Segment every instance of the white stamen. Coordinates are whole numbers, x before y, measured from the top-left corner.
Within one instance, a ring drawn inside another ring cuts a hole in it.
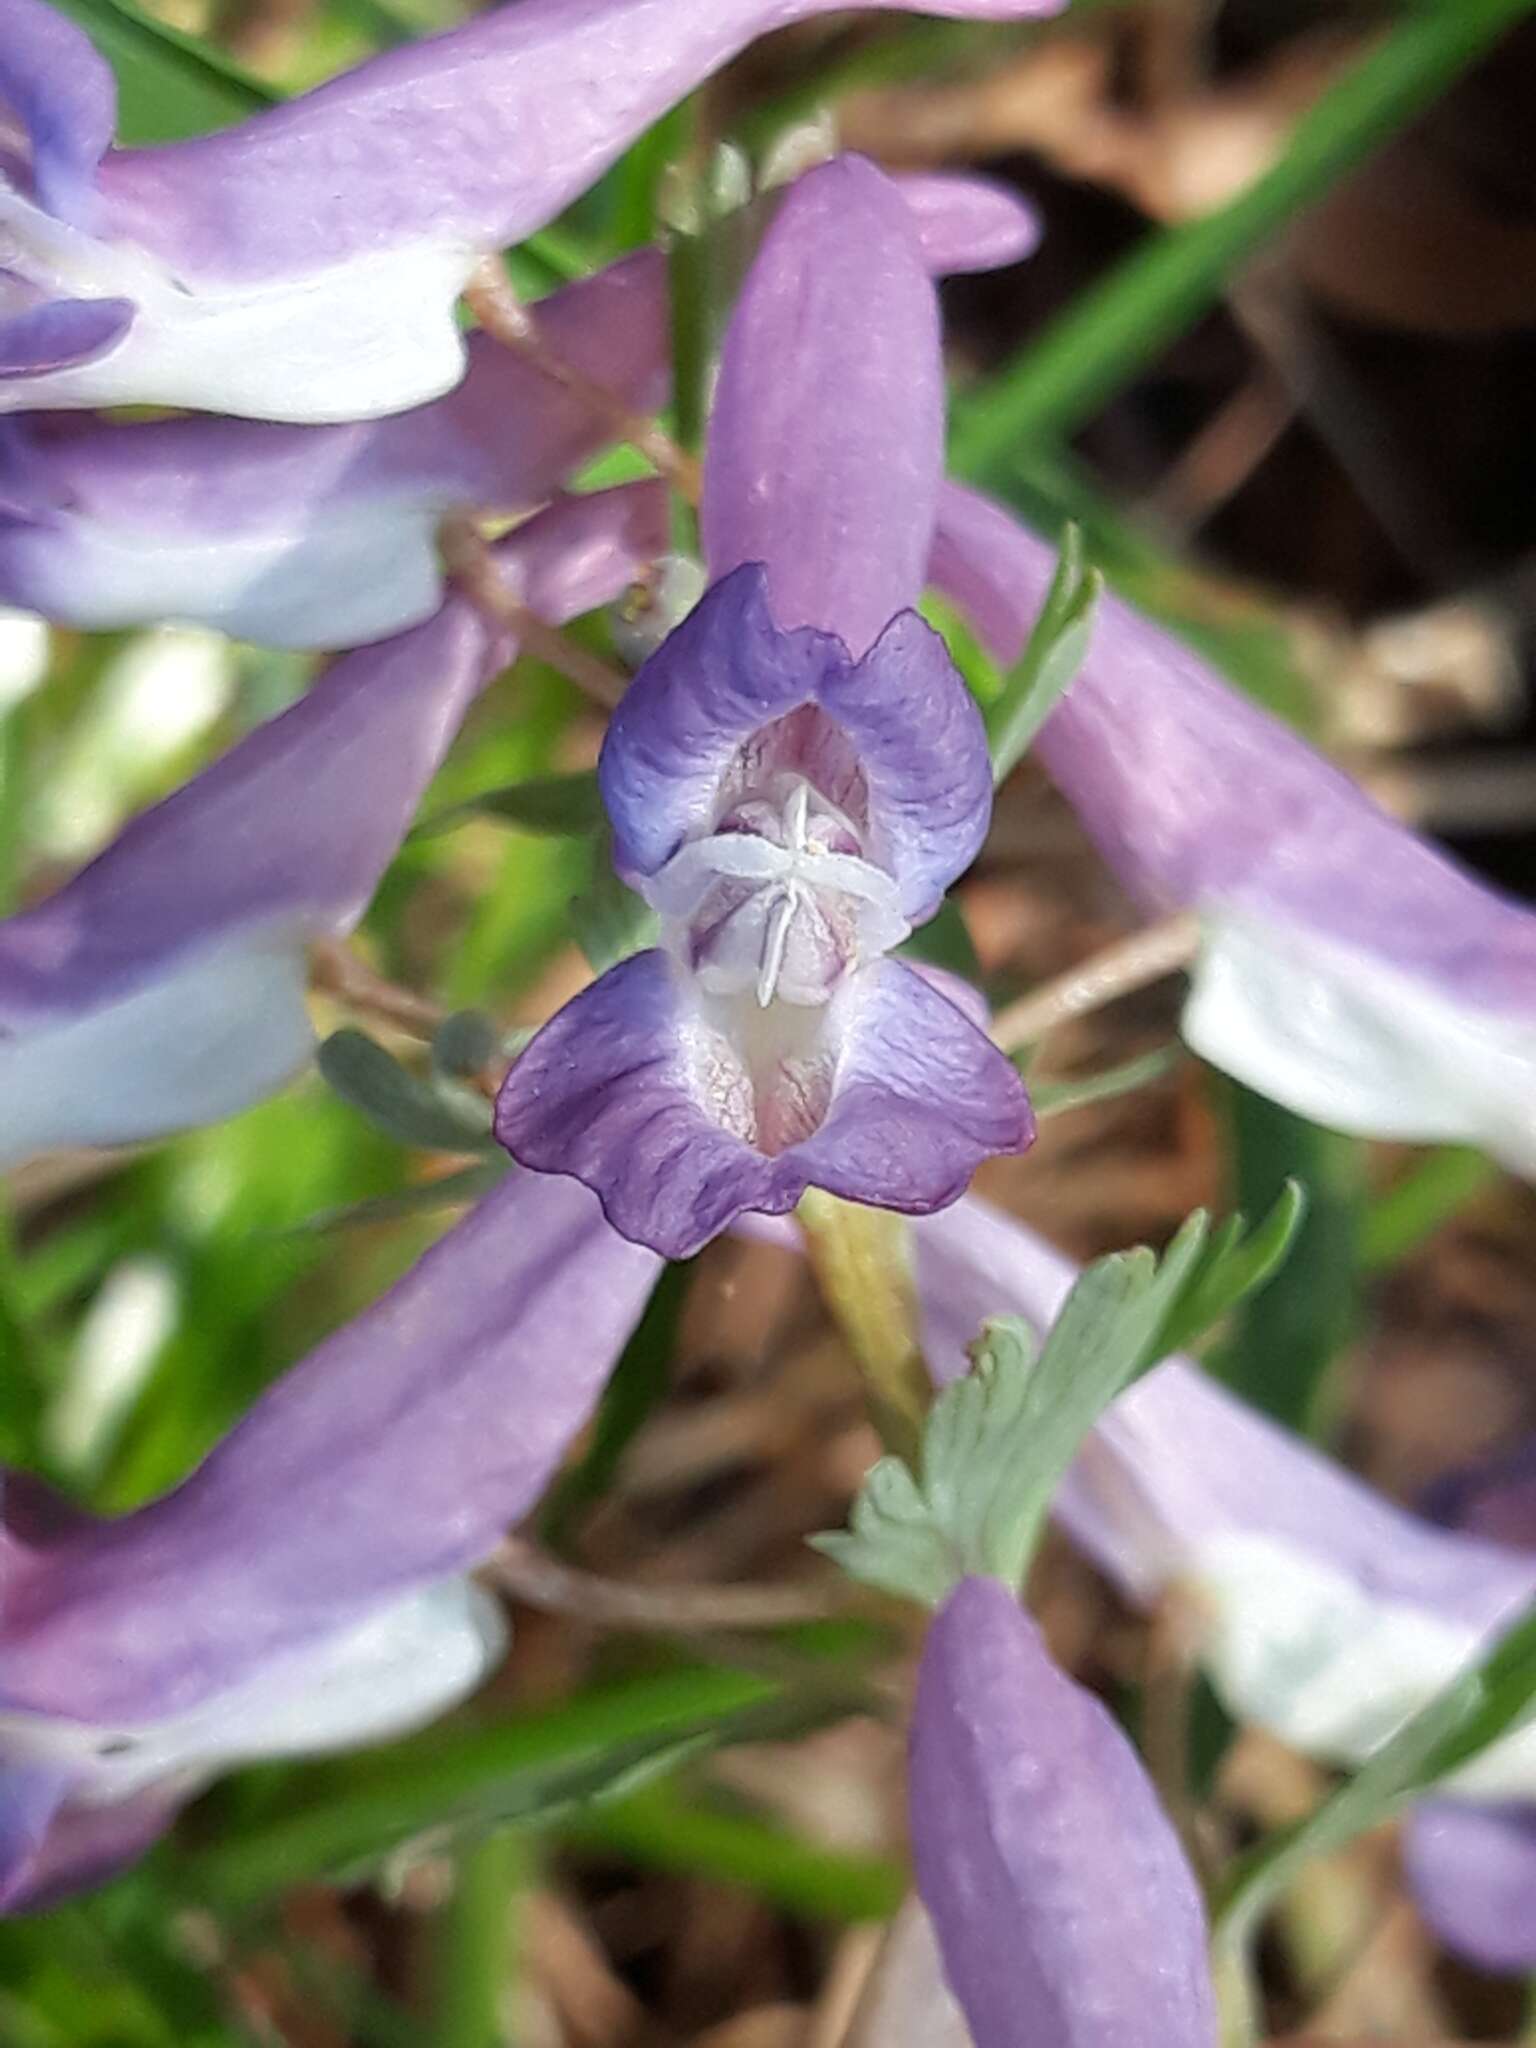
[[[802,778],[795,782],[783,812],[786,848],[794,854],[803,854],[809,850],[808,825],[811,793],[809,784]]]
[[[802,907],[800,886],[791,881],[776,894],[765,919],[763,942],[756,988],[756,997],[760,1007],[767,1008],[773,999],[783,967],[793,921]]]
[[[678,951],[712,994],[752,993],[759,1011],[777,1005],[820,1007],[856,966],[897,944],[907,933],[893,876],[864,857],[853,822],[803,777],[778,774],[759,786],[735,791],[713,830],[685,844],[647,888],[647,897],[662,916]]]

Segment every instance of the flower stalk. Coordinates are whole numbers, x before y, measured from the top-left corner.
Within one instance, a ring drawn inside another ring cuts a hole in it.
[[[820,1291],[862,1375],[871,1416],[887,1450],[910,1460],[917,1454],[934,1387],[918,1338],[918,1307],[909,1222],[897,1214],[852,1203],[819,1190],[809,1190],[796,1211]]]

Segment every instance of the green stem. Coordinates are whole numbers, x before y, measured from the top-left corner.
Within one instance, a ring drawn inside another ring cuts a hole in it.
[[[1534,0],[1445,0],[1412,12],[1331,87],[1301,119],[1282,158],[1228,205],[1204,217],[1152,235],[1096,287],[1077,297],[1011,365],[960,401],[951,444],[951,467],[962,477],[979,480],[993,474],[1020,442],[1069,435],[1144,363],[1218,300],[1235,266],[1419,112],[1531,10]]]
[[[1220,2032],[1220,2048],[1253,2048],[1259,2039],[1260,2023],[1258,1991],[1251,1962],[1245,1948],[1218,1940],[1212,1948],[1212,1974],[1217,1996]]]
[[[428,2048],[498,2048],[508,2037],[504,2009],[514,1954],[512,1909],[526,1866],[526,1848],[520,1834],[503,1828],[465,1847],[456,1858],[453,1892],[438,1922],[435,2004]]]
[[[809,1191],[795,1212],[805,1236],[808,1258],[824,1300],[863,1376],[870,1412],[886,1448],[915,1465],[919,1461],[924,1421],[933,1398],[933,1383],[920,1349],[918,1308],[909,1222],[896,1214],[845,1201],[816,1189]]]

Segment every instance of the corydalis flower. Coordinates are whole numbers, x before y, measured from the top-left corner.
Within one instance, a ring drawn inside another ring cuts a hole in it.
[[[661,250],[643,249],[531,307],[538,358],[507,349],[485,333],[470,336],[465,380],[441,400],[381,420],[309,427],[197,416],[133,422],[65,412],[0,422],[0,599],[41,612],[54,622],[94,631],[169,620],[198,622],[265,645],[333,648],[380,639],[429,618],[444,598],[437,529],[450,510],[481,507],[506,516],[540,504],[563,477],[614,437],[613,411],[540,365],[554,361],[640,415],[659,410],[670,393],[670,345],[666,264]],[[1038,222],[1016,195],[978,178],[933,175],[897,180],[917,224],[926,259],[937,274],[1013,261],[1033,247]]]
[[[713,587],[637,676],[610,725],[599,767],[619,871],[660,914],[664,945],[625,960],[557,1015],[514,1066],[497,1107],[497,1135],[524,1164],[586,1180],[619,1230],[673,1257],[687,1256],[744,1209],[783,1213],[813,1184],[852,1199],[922,1213],[957,1198],[983,1156],[1023,1148],[1032,1127],[1013,1068],[948,997],[887,952],[934,911],[981,846],[990,813],[991,776],[982,720],[940,640],[912,610],[930,549],[942,458],[942,384],[936,304],[908,208],[872,165],[845,158],[813,172],[792,191],[759,255],[727,335],[707,456],[702,526]]]
[[[447,512],[473,506],[520,514],[548,499],[564,477],[613,438],[612,424],[581,394],[487,336],[475,335],[464,381],[436,403],[380,420],[322,427],[197,417],[123,423],[66,413],[0,421],[0,594],[57,622],[94,631],[171,620],[203,622],[244,640],[297,648],[357,646],[430,618],[444,599],[437,530]],[[663,262],[645,250],[553,295],[538,306],[539,337],[548,354],[642,413],[666,401],[666,282]]]
[[[636,135],[760,33],[830,10],[833,0],[520,0],[454,30],[382,55],[303,97],[216,135],[152,148],[112,150],[116,95],[110,71],[81,33],[38,0],[2,0],[0,17],[0,177],[0,410],[150,402],[284,420],[344,420],[378,416],[438,395],[459,379],[464,353],[453,304],[480,258],[533,232],[596,179]],[[931,0],[926,11],[985,19],[1056,12],[1058,0]]]
[[[593,1405],[656,1279],[658,1261],[614,1235],[584,1189],[518,1175],[499,1186],[378,1302],[280,1379],[183,1485],[114,1522],[84,1515],[10,1477],[0,1483],[0,1909],[30,1906],[103,1875],[142,1851],[200,1783],[241,1759],[348,1747],[403,1732],[460,1700],[499,1658],[506,1638],[497,1607],[465,1577],[534,1504]]]
[[[428,622],[396,640],[349,654],[324,673],[295,705],[251,734],[164,802],[140,816],[92,863],[52,897],[0,924],[0,1167],[56,1145],[126,1143],[228,1115],[279,1086],[308,1059],[314,1039],[305,1004],[310,944],[348,933],[360,919],[475,695],[516,652],[515,638],[456,595]],[[648,484],[558,502],[499,543],[495,557],[506,588],[539,615],[560,621],[620,595],[665,544],[664,504]]]
[[[1192,651],[1112,598],[1101,604],[1088,659],[1035,742],[1038,756],[1125,884],[1151,909],[1195,908],[1203,934],[1182,1030],[1201,1056],[1308,1118],[1361,1136],[1479,1144],[1526,1178],[1536,1177],[1536,914],[1490,891],[1372,803],[1350,779],[1267,713],[1226,687]],[[941,513],[933,579],[965,607],[999,660],[1015,659],[1051,575],[1050,551],[989,502],[950,486]]]
[[[962,1579],[936,1615],[925,1641],[912,1724],[910,1770],[911,1834],[917,1885],[934,1926],[945,1970],[979,2048],[1214,2048],[1217,2026],[1200,1892],[1171,1825],[1126,1737],[1102,1705],[1052,1664],[1034,1625],[1001,1582],[973,1577]]]

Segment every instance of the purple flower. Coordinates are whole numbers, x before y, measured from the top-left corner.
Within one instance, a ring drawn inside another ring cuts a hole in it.
[[[453,304],[480,258],[535,231],[597,178],[637,134],[761,32],[828,11],[832,0],[666,0],[518,0],[452,31],[384,54],[299,99],[210,137],[150,148],[112,150],[116,98],[110,73],[85,36],[37,0],[0,3],[0,100],[10,112],[0,164],[0,410],[149,402],[299,422],[366,418],[401,409],[448,390],[463,372],[463,344]],[[1058,0],[929,0],[928,12],[986,19],[1056,12]]]
[[[475,335],[464,382],[434,404],[376,421],[321,428],[196,417],[125,424],[65,413],[0,422],[0,598],[71,626],[96,631],[169,619],[206,623],[241,639],[288,647],[348,647],[381,638],[432,617],[444,598],[436,532],[445,513],[474,505],[517,514],[544,502],[568,474],[613,438],[612,424],[579,395],[484,335]],[[667,398],[665,268],[658,255],[646,250],[540,302],[539,331],[547,351],[643,413],[657,409]]]
[[[28,1900],[54,1860],[73,1868],[82,1836],[143,1834],[215,1768],[234,1759],[371,1740],[427,1717],[466,1692],[501,1649],[494,1611],[460,1577],[532,1503],[591,1406],[655,1276],[656,1262],[615,1237],[580,1190],[517,1177],[490,1197],[380,1302],[283,1379],[192,1477],[168,1497],[116,1523],[97,1523],[9,1481],[4,1498],[3,1678],[0,1682],[0,1897]]]
[[[1132,1602],[1151,1608],[1174,1586],[1193,1591],[1207,1622],[1202,1654],[1214,1685],[1236,1717],[1265,1727],[1302,1752],[1336,1763],[1360,1763],[1479,1656],[1536,1600],[1536,1545],[1526,1552],[1486,1538],[1479,1512],[1467,1532],[1442,1529],[1384,1499],[1332,1461],[1236,1400],[1189,1361],[1169,1360],[1119,1398],[1099,1424],[1056,1501],[1057,1520]],[[1536,1726],[1511,1732],[1454,1777],[1411,1821],[1406,1849],[1416,1892],[1448,1942],[1492,1968],[1536,1966]],[[1053,1319],[1075,1276],[1070,1263],[1015,1221],[973,1198],[917,1226],[918,1277],[929,1357],[945,1379],[965,1370],[965,1346],[984,1316],[1018,1312],[1043,1329]],[[1513,1480],[1489,1491],[1489,1528],[1508,1536],[1514,1516]]]
[[[910,1753],[911,1833],[918,1887],[937,1934],[945,1970],[979,2048],[1215,2048],[1217,2025],[1200,1892],[1174,1832],[1128,1741],[1100,1702],[1054,1667],[1033,1624],[1001,1582],[973,1577],[960,1581],[929,1628],[919,1674]]]
[[[1372,804],[1352,782],[1277,721],[1223,685],[1193,652],[1113,599],[1103,601],[1087,662],[1037,739],[1038,754],[1113,867],[1150,909],[1196,908],[1204,933],[1183,1031],[1202,1056],[1306,1117],[1362,1136],[1476,1143],[1528,1178],[1536,1174],[1536,915],[1494,894]],[[951,487],[941,513],[933,579],[962,604],[1000,660],[1014,659],[1050,576],[1050,552],[987,501]]]
[[[1015,1071],[963,1012],[918,973],[884,955],[931,914],[980,847],[990,814],[990,771],[982,720],[940,640],[913,611],[931,545],[942,454],[942,385],[936,302],[908,209],[888,180],[860,159],[840,159],[813,172],[791,192],[759,254],[727,334],[707,455],[702,526],[713,587],[637,676],[610,725],[599,768],[619,870],[661,917],[663,946],[628,958],[556,1015],[512,1068],[497,1108],[497,1136],[525,1165],[575,1175],[596,1190],[614,1227],[672,1257],[687,1256],[744,1210],[784,1213],[812,1184],[854,1200],[921,1214],[956,1199],[987,1154],[1023,1149],[1032,1129]]]
[[[1439,1798],[1421,1802],[1406,1822],[1403,1850],[1407,1875],[1421,1910],[1447,1946],[1487,1970],[1526,1975],[1536,1969],[1536,1789],[1531,1798],[1486,1806]],[[1441,1519],[1476,1536],[1536,1553],[1536,1440],[1528,1440],[1513,1456],[1463,1476],[1434,1502]]]
[[[0,424],[0,600],[39,611],[58,623],[96,631],[170,619],[203,623],[250,641],[297,647],[353,647],[428,619],[444,595],[436,532],[444,514],[463,507],[526,511],[614,436],[611,416],[485,335],[470,336],[465,381],[441,400],[379,421],[320,427],[198,417],[132,423],[60,413]],[[666,404],[670,380],[666,269],[660,250],[644,250],[539,302],[535,318],[543,350],[643,415]],[[1015,194],[981,179],[933,175],[896,181],[914,213],[926,260],[937,274],[1013,261],[1033,246],[1039,224]]]
[[[201,1782],[236,1761],[370,1743],[427,1720],[465,1696],[500,1656],[505,1634],[498,1610],[465,1576],[536,1501],[595,1401],[657,1275],[657,1260],[615,1236],[583,1189],[517,1174],[491,1194],[370,1310],[327,1341],[275,1385],[194,1473],[169,1495],[114,1522],[86,1516],[12,1477],[0,1495],[0,1909],[30,1906],[103,1875],[142,1851]]]
[[[396,640],[344,657],[301,700],[139,819],[56,896],[0,924],[0,1167],[55,1145],[121,1143],[220,1118],[277,1087],[308,1058],[314,1038],[304,1005],[310,943],[350,931],[360,918],[474,696],[515,652],[510,636],[490,627],[467,601],[455,597],[430,621]],[[559,621],[618,595],[665,544],[664,504],[649,485],[562,502],[523,526],[497,550],[503,576],[537,614]]]

